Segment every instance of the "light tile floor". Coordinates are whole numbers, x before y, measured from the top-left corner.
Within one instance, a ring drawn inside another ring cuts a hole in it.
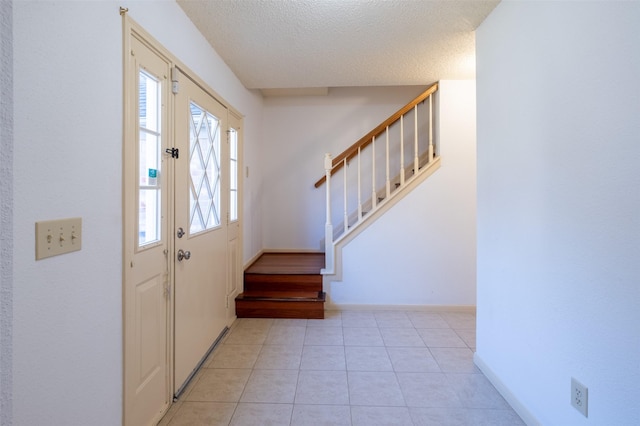
[[[525,425],[519,417],[472,362],[475,348],[475,315],[463,312],[373,311],[327,311],[325,320],[271,319],[238,319],[195,377],[181,397],[171,408],[159,424],[169,426],[192,425],[314,425],[387,425],[478,425],[497,426]]]

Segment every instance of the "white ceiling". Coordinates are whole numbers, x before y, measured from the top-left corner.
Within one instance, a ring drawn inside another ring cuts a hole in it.
[[[474,31],[500,0],[445,1],[425,0],[177,0],[179,5],[248,89],[290,89],[353,86],[425,85],[443,79],[466,79],[475,77],[475,42]]]

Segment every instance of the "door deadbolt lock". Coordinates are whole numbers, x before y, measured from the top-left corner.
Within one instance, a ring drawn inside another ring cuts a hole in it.
[[[191,255],[190,251],[184,251],[181,249],[179,249],[177,253],[177,260],[180,261],[185,260],[189,260]]]
[[[178,238],[182,238],[185,234],[185,233],[182,227],[179,227],[177,231],[177,236]]]

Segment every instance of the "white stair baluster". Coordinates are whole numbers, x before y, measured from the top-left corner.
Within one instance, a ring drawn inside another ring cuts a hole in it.
[[[389,155],[390,157],[389,150],[389,126],[386,126],[386,198],[387,200],[390,196],[390,176]]]
[[[347,166],[348,168],[346,156],[343,161],[343,179],[344,189],[343,193],[344,201],[343,199],[344,205],[344,232],[347,232],[348,228],[349,228],[348,217],[347,191]]]
[[[405,175],[404,152],[404,136],[403,119],[404,115],[401,115],[400,118],[400,182],[401,186],[404,185],[405,181]]]
[[[357,175],[358,173],[357,180],[357,189],[358,209],[358,221],[362,220],[362,210],[361,187],[361,147],[358,147],[358,160],[357,162],[358,166]]]
[[[414,108],[414,177],[418,173],[419,169],[419,163],[418,130],[418,108],[417,103]]]
[[[376,182],[376,170],[375,165],[376,161],[375,148],[375,135],[372,139],[372,196],[371,200],[372,206],[372,210],[376,208],[377,204]]]

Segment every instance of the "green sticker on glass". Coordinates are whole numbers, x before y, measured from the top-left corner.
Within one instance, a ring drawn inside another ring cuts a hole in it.
[[[152,168],[148,169],[148,184],[151,186],[156,186],[157,184],[157,180],[158,170],[156,169],[150,169]]]

